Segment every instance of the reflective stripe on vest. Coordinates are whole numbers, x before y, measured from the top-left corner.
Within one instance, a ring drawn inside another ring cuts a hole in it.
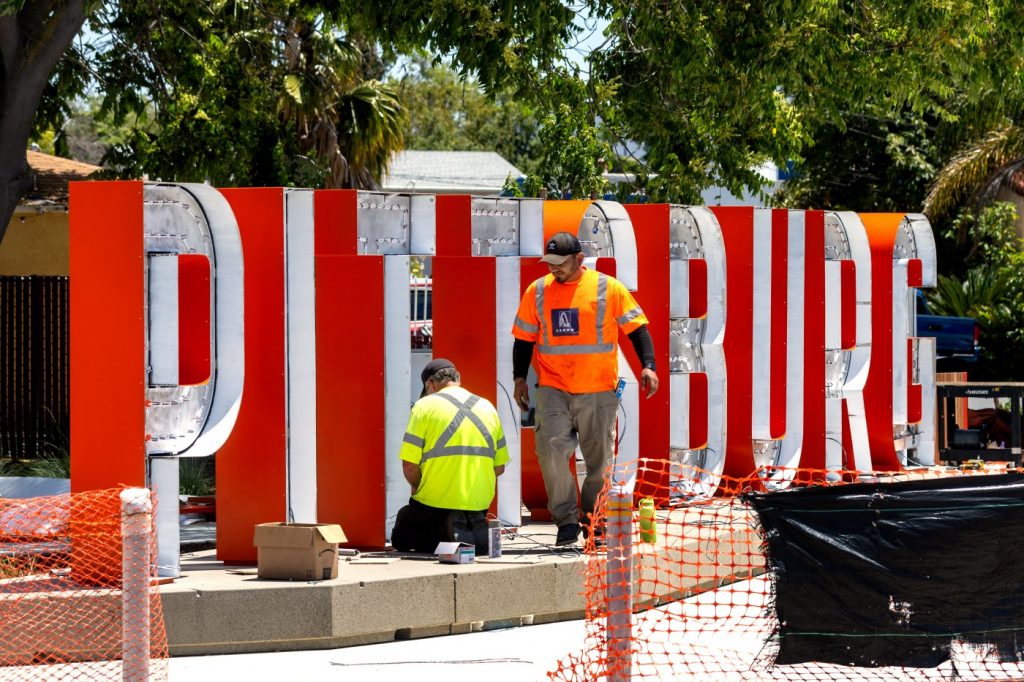
[[[637,306],[624,314],[617,319],[617,323],[621,326],[625,325],[632,320],[639,316],[643,314],[642,309],[638,306]]]
[[[537,281],[535,300],[535,305],[541,329],[541,342],[537,348],[540,353],[551,355],[590,354],[598,354],[612,352],[615,348],[614,342],[602,343],[602,331],[607,305],[607,298],[608,280],[606,275],[598,272],[597,293],[597,305],[595,318],[596,328],[595,339],[600,343],[592,344],[569,344],[551,345],[549,338],[549,326],[544,309],[544,291],[545,277]],[[629,313],[631,319],[642,312],[638,307]]]
[[[403,442],[409,443],[409,444],[422,449],[425,444],[425,440],[422,438],[413,434],[406,432],[403,438]]]
[[[528,323],[517,316],[514,321],[514,325],[520,328],[524,331],[530,333],[537,333],[539,329],[537,325],[535,325]]]
[[[478,416],[472,412],[472,408],[479,400],[478,396],[471,396],[464,404],[452,396],[441,392],[433,394],[446,400],[456,407],[458,411],[436,442],[434,447],[423,452],[421,462],[437,457],[453,455],[476,456],[482,456],[494,459],[496,452],[496,446],[492,436]],[[463,445],[447,446],[448,442],[467,418],[472,423],[487,443],[487,446],[467,446]],[[504,438],[498,443],[498,447],[505,446]],[[407,439],[410,434],[406,433]]]

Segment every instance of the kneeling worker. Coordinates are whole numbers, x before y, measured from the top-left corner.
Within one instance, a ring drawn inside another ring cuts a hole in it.
[[[475,545],[477,554],[487,554],[488,536],[486,513],[495,495],[496,479],[504,471],[509,455],[499,417],[492,403],[461,387],[459,373],[452,362],[439,357],[428,363],[421,374],[425,392],[413,406],[399,455],[403,463],[403,472],[412,489],[410,503],[398,512],[391,538],[392,546],[401,551],[434,552],[439,542],[459,541]]]

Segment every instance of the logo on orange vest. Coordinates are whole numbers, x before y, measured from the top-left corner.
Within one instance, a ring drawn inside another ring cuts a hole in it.
[[[552,334],[555,336],[579,335],[579,310],[575,308],[568,309],[554,309],[552,312]]]

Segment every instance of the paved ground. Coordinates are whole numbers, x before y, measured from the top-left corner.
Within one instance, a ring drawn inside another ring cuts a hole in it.
[[[224,682],[241,679],[252,682],[286,680],[290,682],[345,680],[364,682],[383,682],[387,681],[422,682],[437,680],[448,682],[517,682],[548,679],[547,675],[566,654],[579,652],[584,645],[585,628],[583,620],[557,623],[330,650],[171,658],[169,670],[171,682]]]
[[[225,680],[315,682],[331,680],[385,681],[516,682],[545,679],[570,655],[579,655],[586,647],[586,623],[580,620],[465,634],[328,650],[171,658],[169,668],[171,682],[221,682]],[[711,681],[760,679],[740,673],[732,673],[704,665],[712,659],[746,668],[762,649],[765,630],[749,623],[762,615],[769,588],[765,579],[746,581],[636,616],[634,635],[645,640],[649,651],[660,650],[664,655],[637,659],[636,679],[655,680],[670,679]],[[717,628],[704,630],[700,626],[703,619],[716,620]],[[730,627],[728,622],[746,621],[746,627]],[[772,676],[763,679],[786,679]]]
[[[191,521],[187,524],[179,527],[179,537],[182,553],[195,552],[215,548],[216,526],[215,522],[205,521]]]
[[[337,680],[356,682],[431,682],[438,679],[447,682],[523,682],[548,679],[547,673],[556,668],[559,659],[570,651],[577,652],[583,646],[584,626],[583,621],[567,621],[560,623],[339,649],[253,654],[177,657],[168,662],[168,680],[172,682],[325,682]],[[25,680],[53,681],[79,678],[118,680],[122,678],[119,662],[108,663],[0,669],[0,680]]]
[[[764,647],[772,626],[765,611],[771,592],[767,578],[755,578],[635,615],[632,638],[643,652],[633,659],[633,679],[649,682],[673,680],[692,682],[881,682],[979,680],[1006,682],[1021,679],[1022,664],[981,662],[970,651],[954,646],[955,668],[948,661],[936,668],[855,668],[817,663],[773,667]],[[169,661],[170,682],[221,682],[225,680],[315,682],[338,680],[418,682],[440,680],[447,682],[514,682],[546,679],[568,655],[584,652],[586,631],[584,621],[565,622],[332,650],[174,658]]]

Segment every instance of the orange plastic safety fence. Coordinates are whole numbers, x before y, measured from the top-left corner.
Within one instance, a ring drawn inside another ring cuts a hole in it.
[[[133,564],[123,565],[121,488],[30,499],[0,499],[0,680],[90,680],[139,679],[140,670],[152,680],[166,679],[168,650],[159,590],[155,579],[156,535],[151,520],[140,541],[142,550]],[[131,587],[122,591],[122,576],[132,569],[143,578],[140,594],[136,595],[134,620],[124,618],[123,603],[131,600]],[[124,650],[142,645],[142,650],[134,659],[134,667],[123,675]]]
[[[697,680],[702,681],[765,680],[791,681],[960,680],[996,681],[1024,679],[1024,662],[1000,660],[996,648],[953,641],[949,660],[934,668],[849,666],[817,662],[776,665],[779,625],[774,608],[774,582],[764,554],[764,538],[756,515],[739,493],[800,486],[839,486],[854,482],[904,480],[999,473],[1007,471],[966,471],[937,468],[909,472],[875,473],[766,469],[743,479],[722,477],[673,462],[642,460],[638,469],[615,472],[610,481],[628,481],[636,473],[633,494],[605,486],[587,543],[585,579],[587,633],[585,649],[565,657],[549,676],[553,680]],[[617,509],[625,509],[622,523],[629,541],[622,543],[615,536]],[[627,630],[621,624],[628,617]]]

